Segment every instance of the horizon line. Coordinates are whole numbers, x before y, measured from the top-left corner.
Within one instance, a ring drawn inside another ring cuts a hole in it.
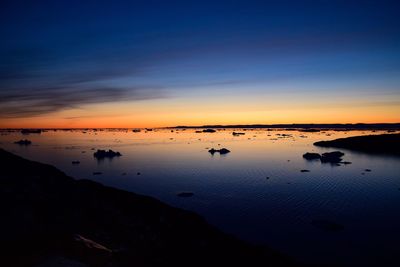
[[[177,129],[181,128],[183,129],[206,128],[294,128],[349,128],[353,127],[358,128],[372,127],[373,128],[386,126],[390,126],[390,128],[395,128],[400,127],[400,122],[395,123],[291,123],[269,124],[231,124],[223,125],[225,124],[202,125],[192,125],[194,126],[186,125],[169,126],[159,127],[0,127],[0,130],[11,130],[34,129],[38,129],[47,130],[58,129],[62,130],[69,129]]]

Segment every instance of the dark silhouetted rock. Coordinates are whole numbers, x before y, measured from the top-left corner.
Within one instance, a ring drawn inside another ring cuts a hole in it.
[[[301,169],[303,170],[300,170],[300,172],[305,173],[306,172],[310,172],[310,170],[305,169]]]
[[[327,152],[322,154],[321,158],[321,162],[326,163],[338,163],[342,161],[342,157],[344,156],[344,153],[339,151],[335,151],[331,152]]]
[[[369,153],[389,154],[400,155],[400,134],[384,134],[380,135],[372,135],[360,136],[344,138],[328,141],[323,141],[315,142],[314,145],[324,147],[332,147],[341,148],[359,151]]]
[[[321,155],[317,153],[314,153],[308,152],[304,154],[303,153],[303,158],[307,159],[308,160],[314,160],[318,159],[319,160],[321,159]]]
[[[105,150],[98,150],[92,155],[98,159],[108,158],[112,158],[122,156],[120,152],[115,152],[111,149],[107,151]]]
[[[226,154],[230,152],[231,151],[225,148],[223,148],[219,150],[219,153],[222,154]]]
[[[325,231],[339,231],[344,229],[344,226],[341,225],[337,223],[331,221],[325,220],[314,220],[310,223],[316,227]]]
[[[245,135],[245,133],[239,132],[233,132],[232,135],[235,136]]]
[[[30,140],[24,139],[25,140],[21,140],[14,142],[15,144],[24,145],[30,145],[32,142]]]
[[[180,192],[182,193],[178,193],[177,196],[180,197],[191,197],[195,194],[191,192]]]
[[[208,133],[214,133],[217,131],[213,129],[204,129],[203,132]]]
[[[226,154],[230,152],[231,151],[225,148],[217,149],[212,148],[212,150],[211,148],[208,152],[212,154],[212,155],[216,153],[220,153],[222,156],[222,154]]]
[[[207,151],[212,154],[212,155],[216,153],[217,152],[219,152],[219,150],[213,148]]]
[[[363,171],[367,172],[371,172],[371,169],[366,169]]]
[[[72,164],[76,165],[80,164],[80,161],[72,161]]]

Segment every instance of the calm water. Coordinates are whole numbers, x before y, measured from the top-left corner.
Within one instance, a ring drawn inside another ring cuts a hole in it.
[[[184,131],[161,130],[137,133],[122,131],[50,131],[39,134],[22,135],[18,132],[2,134],[0,140],[1,147],[27,158],[54,165],[69,175],[78,178],[88,178],[104,184],[155,197],[172,205],[197,212],[222,230],[252,242],[263,243],[306,262],[317,263],[332,263],[349,266],[399,266],[400,245],[400,158],[368,155],[340,149],[345,153],[344,160],[353,164],[340,166],[305,161],[301,155],[307,151],[322,152],[335,150],[315,147],[312,142],[372,133],[359,131],[306,133],[291,131],[248,130],[244,136],[232,137],[232,130],[220,131],[213,133],[197,133],[191,129]],[[316,219],[328,220],[344,225],[344,230],[336,232],[324,231],[312,225],[311,221]],[[111,149],[123,153],[122,157],[99,161],[94,158],[92,149]],[[207,148],[227,147],[232,152],[226,155],[208,154]],[[26,138],[34,142],[29,146],[19,146],[12,142]],[[175,195],[183,191],[194,192],[194,197],[180,198]],[[71,165],[72,160],[79,160],[81,165]],[[300,169],[309,169],[309,173],[301,173]],[[279,134],[288,134],[292,136],[282,138]],[[102,175],[93,175],[93,172],[102,172]],[[364,172],[367,168],[373,171]]]

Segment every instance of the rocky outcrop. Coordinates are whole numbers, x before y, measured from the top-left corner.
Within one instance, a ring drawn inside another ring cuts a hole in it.
[[[344,138],[328,141],[321,141],[313,143],[316,146],[341,148],[359,151],[361,152],[385,154],[400,155],[400,134],[384,134],[380,135],[373,135],[359,136]]]

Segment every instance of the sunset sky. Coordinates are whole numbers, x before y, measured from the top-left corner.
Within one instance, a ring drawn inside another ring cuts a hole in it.
[[[0,127],[156,127],[182,125],[231,124],[400,122],[400,1],[240,1],[2,1],[0,11]]]

